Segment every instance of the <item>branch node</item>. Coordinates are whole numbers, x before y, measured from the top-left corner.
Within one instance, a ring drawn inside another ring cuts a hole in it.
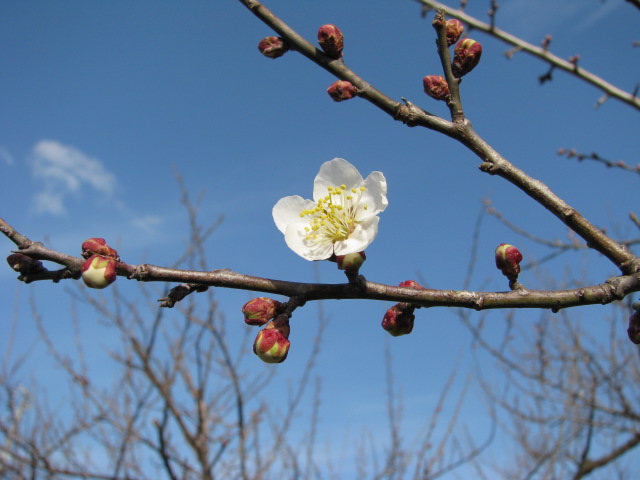
[[[129,274],[127,278],[132,279],[134,279],[138,281],[144,281],[145,278],[149,276],[148,264],[142,264],[135,267],[133,267],[133,271]]]
[[[410,127],[414,127],[420,125],[421,123],[420,119],[427,113],[403,97],[402,99],[405,105],[398,104],[398,108],[396,110],[394,114],[394,119],[400,121],[404,124]]]
[[[486,160],[478,167],[482,172],[492,175],[493,175],[497,174],[498,170],[498,169],[497,165],[493,162]]]

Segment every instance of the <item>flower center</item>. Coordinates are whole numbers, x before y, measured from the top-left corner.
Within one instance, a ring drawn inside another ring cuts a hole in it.
[[[362,193],[367,189],[363,186],[348,190],[344,184],[338,187],[329,186],[327,195],[317,201],[316,206],[312,209],[305,209],[300,214],[300,218],[308,217],[310,222],[309,227],[305,227],[306,239],[322,244],[331,243],[347,239],[355,229],[358,222],[358,213],[360,208],[366,210],[369,206],[360,204]]]

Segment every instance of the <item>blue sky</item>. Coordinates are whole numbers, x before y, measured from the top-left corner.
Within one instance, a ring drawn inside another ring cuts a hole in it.
[[[290,252],[271,218],[271,207],[282,197],[295,194],[311,197],[313,179],[321,163],[338,156],[350,160],[364,176],[375,169],[385,173],[389,189],[389,207],[381,216],[379,236],[368,250],[363,273],[372,281],[394,284],[412,277],[433,288],[461,288],[466,274],[475,222],[485,196],[514,223],[548,239],[567,239],[566,227],[502,180],[480,173],[477,158],[452,141],[427,130],[406,128],[361,99],[335,104],[325,92],[334,78],[294,52],[272,61],[257,52],[258,40],[273,33],[236,1],[71,2],[7,1],[0,3],[0,194],[1,216],[22,233],[76,256],[84,238],[105,236],[127,262],[167,265],[180,255],[188,241],[188,226],[174,172],[178,172],[193,195],[203,194],[199,218],[207,224],[224,214],[224,222],[206,244],[211,268],[228,268],[247,274],[301,281],[344,282],[343,274],[327,261],[315,266]],[[626,217],[638,202],[637,176],[588,162],[580,164],[556,156],[558,147],[572,148],[635,164],[638,150],[637,111],[612,99],[594,110],[600,91],[557,71],[552,82],[540,87],[536,78],[547,71],[545,64],[521,54],[506,60],[507,47],[473,31],[484,48],[481,64],[461,84],[465,111],[478,132],[510,161],[544,182],[596,224],[625,239],[635,234]],[[322,431],[370,429],[383,445],[385,437],[384,349],[389,347],[405,404],[406,429],[410,440],[415,425],[423,425],[448,375],[456,364],[462,378],[473,366],[469,337],[454,313],[440,308],[418,312],[413,335],[392,340],[378,325],[389,305],[377,302],[325,302],[328,340],[317,361],[323,381]],[[268,1],[273,11],[311,41],[322,23],[336,23],[345,34],[345,61],[363,78],[393,98],[403,97],[443,117],[447,109],[422,93],[422,76],[440,73],[429,20],[421,19],[418,6],[411,0],[356,2]],[[637,11],[620,0],[513,1],[501,2],[497,25],[537,45],[548,32],[553,35],[552,51],[565,58],[581,53],[581,65],[629,91],[640,78],[639,49],[630,47],[637,29]],[[1,268],[0,302],[8,312],[17,312],[16,351],[28,348],[36,337],[27,301],[33,293],[48,324],[67,324],[73,285],[19,285],[12,270]],[[499,242],[518,244],[528,261],[544,257],[550,251],[508,231],[493,218],[485,218],[479,242],[479,258],[470,289],[504,290],[508,287],[493,265],[493,251]],[[550,278],[558,282],[578,277],[597,284],[617,271],[598,254],[570,254],[522,279],[534,289]],[[318,314],[315,305],[307,305],[292,318],[292,350],[279,379],[295,373],[310,349]],[[217,290],[216,297],[231,329],[244,330],[239,308],[255,293]],[[469,424],[481,433],[483,404],[468,400]],[[91,337],[97,317],[83,306],[82,334]],[[469,12],[483,17],[487,2],[470,2]],[[120,280],[119,289],[133,296],[140,286]],[[52,328],[57,342],[71,342],[67,330]],[[581,309],[586,321],[599,317],[601,308]],[[8,336],[10,315],[2,315],[0,337]],[[539,313],[520,312],[524,325]],[[0,240],[8,255],[12,243]],[[36,374],[26,366],[25,378]]]

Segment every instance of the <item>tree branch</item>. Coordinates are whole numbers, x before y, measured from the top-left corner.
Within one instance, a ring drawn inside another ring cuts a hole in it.
[[[600,77],[578,66],[573,62],[561,58],[551,53],[547,49],[533,45],[517,37],[491,25],[481,21],[461,10],[453,9],[441,2],[434,0],[415,0],[418,2],[433,9],[446,9],[448,14],[463,21],[473,28],[479,30],[540,59],[552,66],[565,71],[588,83],[602,91],[608,96],[615,98],[635,108],[640,110],[640,98],[634,94],[623,90],[611,84]],[[626,0],[638,6],[638,0]]]
[[[593,225],[576,210],[557,196],[543,183],[529,176],[506,160],[475,132],[470,122],[462,117],[462,108],[452,112],[454,121],[450,122],[426,112],[405,100],[405,107],[401,105],[372,87],[348,68],[342,59],[333,59],[325,55],[303,38],[256,0],[239,0],[259,18],[284,38],[291,47],[342,80],[348,80],[362,91],[361,96],[395,118],[410,126],[420,126],[443,133],[463,144],[483,161],[480,169],[487,173],[500,176],[514,185],[543,206],[584,239],[588,246],[598,251],[614,263],[624,274],[632,274],[640,271],[640,259],[631,253],[628,249],[614,241]],[[447,70],[447,59],[443,58],[443,67]]]
[[[227,269],[219,269],[211,271],[199,271],[162,267],[148,264],[134,265],[120,262],[117,269],[118,275],[130,279],[145,282],[169,282],[194,284],[255,291],[298,298],[302,301],[330,299],[363,299],[411,303],[418,307],[460,307],[478,310],[509,308],[549,308],[554,310],[583,305],[609,303],[623,298],[630,293],[640,291],[640,273],[613,277],[601,284],[569,290],[552,291],[530,290],[523,288],[508,292],[485,292],[427,289],[420,290],[365,281],[361,283],[331,284],[320,284],[285,281],[240,274]],[[77,278],[84,260],[78,257],[69,256],[47,248],[20,235],[27,247],[20,252],[38,259],[59,263],[64,261],[72,278]],[[19,279],[27,283],[48,278],[42,278],[37,274],[22,274]],[[0,231],[15,231],[4,220],[0,218]]]

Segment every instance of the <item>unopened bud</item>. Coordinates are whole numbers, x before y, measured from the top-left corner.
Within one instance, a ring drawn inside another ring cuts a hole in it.
[[[394,337],[409,334],[413,329],[415,317],[414,312],[415,308],[406,303],[398,303],[386,311],[381,324],[383,329],[385,330]]]
[[[104,238],[91,238],[82,243],[82,255],[84,258],[88,258],[94,255],[99,255],[112,258],[117,261],[121,261],[116,250],[108,246]]]
[[[423,78],[423,85],[425,93],[431,97],[437,100],[445,100],[450,94],[448,83],[446,81],[443,76],[435,75],[428,75]]]
[[[460,37],[464,31],[464,25],[459,20],[455,19],[449,19],[446,23],[446,34],[447,42],[448,46],[450,46],[457,42]]]
[[[262,326],[275,317],[282,305],[282,303],[267,297],[259,297],[251,300],[245,304],[242,308],[246,324],[253,326]]]
[[[635,344],[640,344],[640,305],[634,303],[634,306],[638,306],[634,313],[630,316],[629,321],[627,332],[630,340]]]
[[[344,44],[344,37],[341,31],[334,25],[328,24],[320,27],[318,31],[318,41],[323,50],[327,55],[336,59],[342,57],[342,52]]]
[[[480,43],[469,38],[467,38],[460,41],[455,48],[455,53],[452,67],[452,71],[455,77],[461,77],[469,73],[479,63],[482,52],[482,47]]]
[[[117,262],[112,258],[99,255],[93,255],[84,262],[81,271],[82,278],[84,282],[88,287],[96,289],[103,289],[115,281],[117,276],[116,271]]]
[[[350,99],[355,97],[357,93],[357,88],[351,82],[345,81],[340,80],[333,83],[327,90],[328,93],[334,101],[338,102]]]
[[[509,244],[503,243],[498,246],[495,252],[495,259],[497,268],[501,270],[504,275],[511,281],[517,280],[520,269],[520,263],[523,257],[520,251],[515,247]]]
[[[364,251],[360,252],[356,252],[345,255],[336,256],[336,260],[338,268],[348,273],[357,273],[362,265],[366,259],[366,256]]]
[[[420,284],[413,280],[407,280],[402,282],[397,286],[401,287],[419,289],[425,289]]]
[[[11,268],[15,271],[22,274],[30,274],[43,272],[45,269],[41,261],[32,258],[28,256],[21,253],[15,253],[7,256],[7,261]]]
[[[286,41],[280,37],[272,36],[264,38],[259,42],[258,48],[261,53],[265,56],[274,59],[279,57],[285,54],[290,48]]]
[[[287,357],[290,345],[288,338],[289,334],[289,328],[288,319],[282,315],[277,317],[262,330],[258,334],[254,342],[253,351],[260,359],[266,363],[282,363]]]

